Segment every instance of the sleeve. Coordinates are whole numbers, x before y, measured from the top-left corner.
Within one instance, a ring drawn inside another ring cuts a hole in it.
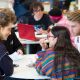
[[[38,73],[40,74],[41,68],[41,64],[43,57],[45,53],[44,51],[40,51],[36,53],[38,55],[38,59],[36,61],[35,67]]]
[[[49,26],[53,24],[52,23],[49,17],[50,16],[45,14],[45,18],[44,18],[46,28],[49,29],[48,28]],[[43,30],[45,30],[47,29],[44,29],[45,27],[42,27]]]
[[[2,70],[2,74],[5,74],[3,75],[8,76],[12,75],[13,71],[13,62],[10,57],[6,54],[5,54],[0,61],[0,69]]]
[[[22,45],[18,39],[15,33],[13,31],[12,35],[13,33],[12,37],[13,35],[13,48],[14,52],[19,49],[21,49],[23,52],[24,54],[24,49]]]
[[[48,51],[44,53],[44,57],[40,60],[38,59],[36,62],[36,69],[39,74],[51,77],[52,79],[52,77],[55,78],[56,77],[55,68],[54,60],[55,56],[55,52],[51,51]]]
[[[46,51],[39,51],[35,54],[37,54],[39,58],[43,57],[45,52]]]
[[[7,51],[5,46],[1,43],[0,44],[0,67],[1,71],[0,69],[1,73],[2,74],[8,76],[10,76],[13,72],[13,63],[12,59],[8,56],[9,53]]]

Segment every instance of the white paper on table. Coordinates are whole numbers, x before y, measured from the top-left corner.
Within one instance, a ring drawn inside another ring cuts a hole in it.
[[[27,61],[26,59],[27,63],[26,61],[26,66],[31,67],[29,66],[34,66],[36,61],[38,57],[37,54],[33,54],[35,55],[28,55],[27,57]]]
[[[13,61],[18,60],[23,58],[23,55],[19,54],[16,52],[15,52],[10,55],[9,56]]]

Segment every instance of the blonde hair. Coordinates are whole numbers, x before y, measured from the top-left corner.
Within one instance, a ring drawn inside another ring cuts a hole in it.
[[[78,22],[80,22],[80,10],[79,10],[72,12],[68,12],[67,15],[68,20]]]
[[[6,26],[10,24],[8,23],[14,23],[16,21],[16,17],[14,13],[8,8],[0,8],[0,25],[1,27],[5,27]]]

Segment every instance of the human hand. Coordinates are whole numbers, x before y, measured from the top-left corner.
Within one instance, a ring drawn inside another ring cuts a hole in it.
[[[48,32],[48,30],[44,30],[41,28],[40,27],[39,32],[42,34],[47,34]]]
[[[39,42],[42,48],[43,50],[44,48],[44,50],[48,48],[48,46],[46,42],[47,39],[45,38],[42,39],[41,38]]]
[[[18,48],[17,53],[22,55],[23,53],[23,52],[20,48],[19,50]]]

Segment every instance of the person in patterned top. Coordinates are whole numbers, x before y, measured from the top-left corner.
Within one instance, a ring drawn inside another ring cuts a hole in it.
[[[79,69],[80,65],[80,54],[76,48],[72,45],[70,38],[70,34],[67,28],[66,28],[62,26],[54,26],[48,34],[48,39],[49,43],[47,46],[46,41],[46,39],[42,39],[40,40],[40,44],[42,48],[42,51],[40,51],[36,53],[38,58],[37,58],[35,66],[36,66],[36,69],[39,74],[49,76],[47,77],[51,77],[51,80],[71,80],[75,78],[77,76],[78,72],[77,70]]]

